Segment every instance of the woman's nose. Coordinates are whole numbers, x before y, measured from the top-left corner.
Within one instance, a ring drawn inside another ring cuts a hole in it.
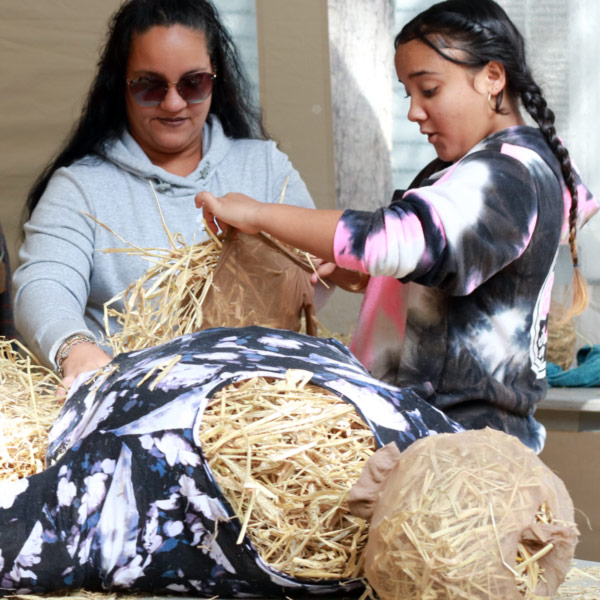
[[[164,99],[162,100],[161,105],[162,108],[171,112],[179,111],[187,105],[187,102],[183,99],[179,93],[175,84],[169,84],[167,93]]]

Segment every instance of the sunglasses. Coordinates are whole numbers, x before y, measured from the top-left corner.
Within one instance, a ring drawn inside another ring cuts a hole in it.
[[[182,99],[189,103],[200,103],[204,101],[211,95],[216,74],[205,72],[197,72],[184,75],[175,83],[171,83],[162,77],[154,75],[141,76],[127,81],[130,92],[135,102],[142,106],[157,106],[164,100],[168,92],[169,86],[174,85]]]

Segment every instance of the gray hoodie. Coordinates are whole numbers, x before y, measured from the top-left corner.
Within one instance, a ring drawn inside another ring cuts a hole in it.
[[[169,248],[169,242],[161,220],[151,181],[157,194],[169,233],[181,233],[187,245],[206,240],[201,213],[195,206],[194,197],[199,191],[208,190],[217,196],[230,192],[241,192],[263,202],[279,202],[286,178],[289,177],[284,202],[298,206],[315,207],[306,187],[289,160],[272,141],[242,139],[236,140],[226,137],[218,119],[212,115],[206,123],[203,133],[203,157],[195,171],[186,177],[174,175],[153,164],[128,132],[106,146],[106,159],[91,156],[56,171],[25,228],[25,240],[19,252],[20,265],[14,273],[16,326],[27,347],[53,368],[56,351],[65,338],[75,333],[86,333],[101,341],[104,330],[104,304],[141,277],[151,264],[147,260],[123,253],[102,253],[102,249],[126,247],[119,239],[84,214],[88,213],[120,235],[125,241],[141,248]],[[112,332],[117,323],[111,323]]]

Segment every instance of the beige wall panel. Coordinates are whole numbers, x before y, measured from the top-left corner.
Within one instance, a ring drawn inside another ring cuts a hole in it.
[[[259,61],[260,96],[268,131],[280,144],[304,179],[318,208],[332,208],[336,207],[334,173],[327,11],[327,2],[319,0],[257,0],[257,26]]]
[[[256,0],[259,65],[260,97],[268,130],[275,137],[301,174],[318,208],[334,208],[338,207],[335,177],[333,115],[331,90],[330,55],[328,16],[328,4],[325,0]],[[347,335],[353,328],[363,296],[336,289],[324,308],[319,311],[318,318],[331,332]]]
[[[577,523],[581,534],[575,554],[578,559],[600,562],[600,464],[598,460],[600,453],[600,431],[562,431],[549,429],[545,448],[539,456],[564,482],[572,498],[575,507]]]
[[[2,17],[0,21],[0,61],[2,66],[0,84],[0,220],[8,240],[12,266],[16,265],[16,250],[20,227],[21,213],[27,191],[37,175],[60,145],[79,113],[82,102],[93,74],[109,17],[120,4],[119,0],[2,0]]]

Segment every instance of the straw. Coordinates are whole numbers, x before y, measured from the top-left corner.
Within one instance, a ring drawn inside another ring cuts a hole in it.
[[[91,215],[87,215],[126,244],[127,248],[109,248],[101,251],[107,253],[124,253],[141,257],[152,264],[147,271],[123,291],[105,303],[104,318],[107,341],[114,354],[152,347],[180,336],[200,330],[202,326],[202,304],[211,285],[213,272],[219,258],[222,243],[219,238],[213,235],[204,243],[188,246],[181,234],[168,234],[171,248],[140,248],[123,240],[117,233]],[[110,317],[115,317],[119,328],[112,332],[110,327]],[[119,300],[124,304],[122,309],[116,307]]]
[[[374,437],[353,406],[325,390],[307,382],[306,372],[289,370],[284,380],[257,378],[223,388],[212,399],[203,416],[200,436],[204,453],[218,484],[241,521],[238,543],[247,535],[263,558],[269,565],[291,576],[321,579],[334,579],[362,576],[362,550],[366,542],[367,522],[350,514],[347,504],[347,493],[375,448]]]
[[[33,355],[19,341],[0,338],[0,480],[14,480],[40,472],[44,469],[45,464],[44,459],[47,446],[47,434],[62,405],[56,398],[56,389],[61,380],[50,370],[40,365]]]
[[[558,365],[564,370],[569,369],[575,359],[576,341],[577,336],[573,319],[566,319],[567,310],[565,306],[558,302],[552,300],[548,318],[548,331],[547,352],[546,356],[547,360]]]

